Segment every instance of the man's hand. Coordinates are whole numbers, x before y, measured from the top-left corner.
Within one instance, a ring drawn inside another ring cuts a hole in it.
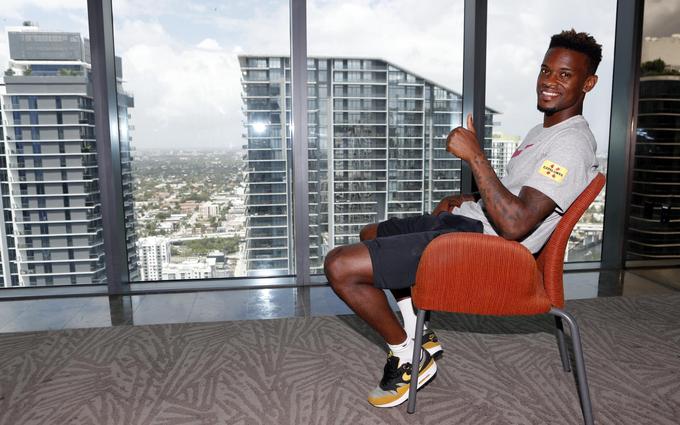
[[[434,210],[433,209],[432,215],[436,216],[442,212],[450,212],[454,207],[458,207],[464,202],[470,201],[474,201],[474,195],[462,194],[464,195],[454,195],[448,196],[442,199]]]
[[[447,140],[446,151],[469,163],[475,158],[479,156],[484,156],[483,151],[478,141],[472,115],[468,113],[467,120],[467,130],[461,126],[456,128],[449,133]]]

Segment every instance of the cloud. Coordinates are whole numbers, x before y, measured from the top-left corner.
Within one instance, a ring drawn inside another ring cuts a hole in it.
[[[219,44],[216,40],[209,38],[207,38],[203,40],[196,46],[200,49],[207,50],[211,50],[215,51],[222,50],[221,46]]]
[[[157,23],[143,29],[140,21],[126,22],[118,31],[125,47],[117,52],[123,59],[125,83],[135,97],[135,107],[131,112],[137,127],[133,135],[137,147],[170,148],[196,148],[237,146],[241,144],[240,71],[237,57],[231,53],[221,50],[216,40],[205,39],[196,46],[192,46],[173,38]],[[134,34],[138,35],[141,42],[132,42],[130,38]]]
[[[643,33],[644,36],[654,36],[658,37],[669,36],[675,33],[680,33],[680,3],[676,1],[662,0],[647,0],[645,3]]]
[[[308,47],[310,55],[327,56],[354,56],[382,58],[408,70],[455,90],[460,90],[462,82],[463,22],[463,2],[431,1],[426,4],[409,0],[402,0],[371,2],[353,0],[341,2],[310,1],[308,7]]]
[[[87,5],[86,0],[3,0],[0,15],[4,20],[14,20],[19,21],[31,19],[26,15],[34,10],[39,10],[55,12],[60,12],[76,10],[83,11],[87,11]]]

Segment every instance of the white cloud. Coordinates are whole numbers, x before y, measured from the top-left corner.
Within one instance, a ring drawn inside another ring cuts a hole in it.
[[[215,40],[201,42],[199,46],[187,46],[175,40],[164,43],[145,42],[133,44],[126,50],[119,52],[123,58],[126,86],[134,93],[135,107],[132,114],[137,127],[134,134],[135,142],[139,147],[189,148],[237,146],[241,144],[240,79],[240,69],[236,55],[218,49]],[[153,32],[166,38],[166,34],[158,28]],[[136,26],[130,25],[128,30]]]
[[[14,20],[30,20],[30,16],[26,15],[32,10],[40,10],[54,12],[60,12],[72,10],[87,11],[87,4],[86,0],[3,0],[0,15],[3,18]]]
[[[370,3],[363,1],[353,0],[345,2],[333,2],[311,1],[308,7],[308,43],[310,55],[329,56],[357,56],[383,58],[397,65],[455,90],[460,90],[462,78],[463,26],[463,2],[440,1],[418,2],[411,0],[399,0]]]
[[[644,24],[643,31],[645,36],[669,36],[675,33],[680,33],[680,3],[675,0],[647,0],[645,3],[644,18]]]
[[[207,38],[203,40],[196,46],[200,49],[216,51],[221,50],[222,50],[222,48],[217,41],[211,38]]]

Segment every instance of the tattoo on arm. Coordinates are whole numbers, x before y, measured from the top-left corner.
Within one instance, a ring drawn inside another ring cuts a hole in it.
[[[471,169],[477,183],[481,197],[485,203],[485,208],[494,226],[500,235],[508,239],[520,240],[542,222],[555,208],[554,201],[539,191],[529,187],[523,187],[518,197],[513,194],[503,186],[488,160],[482,156],[478,156],[470,162]]]

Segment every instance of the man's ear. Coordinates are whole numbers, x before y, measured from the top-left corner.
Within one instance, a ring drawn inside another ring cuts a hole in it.
[[[583,93],[587,93],[593,89],[596,84],[598,80],[598,76],[596,75],[591,75],[586,78],[583,88]]]

